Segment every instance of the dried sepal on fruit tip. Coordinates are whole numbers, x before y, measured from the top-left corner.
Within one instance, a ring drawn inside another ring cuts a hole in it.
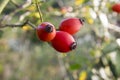
[[[73,42],[70,47],[70,50],[72,50],[76,48],[77,44],[77,42]]]
[[[79,18],[79,20],[82,24],[83,25],[85,21],[85,19],[83,18]]]
[[[47,31],[48,33],[53,32],[53,27],[51,25],[47,25],[45,29],[46,33]]]

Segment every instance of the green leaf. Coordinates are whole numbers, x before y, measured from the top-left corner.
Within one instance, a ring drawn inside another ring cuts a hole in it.
[[[3,33],[2,29],[1,31],[0,29],[0,39],[2,37]]]
[[[80,64],[74,63],[76,64],[71,64],[70,66],[70,70],[75,70],[80,68],[81,67]]]
[[[3,71],[3,64],[0,64],[0,73],[4,72]]]
[[[10,0],[4,0],[0,1],[0,15],[4,9]]]
[[[109,53],[117,49],[118,45],[117,44],[113,42],[114,43],[105,44],[102,50],[104,54],[105,53]]]
[[[116,58],[117,56],[116,61],[116,65],[117,73],[120,74],[120,50],[117,51],[117,55]]]

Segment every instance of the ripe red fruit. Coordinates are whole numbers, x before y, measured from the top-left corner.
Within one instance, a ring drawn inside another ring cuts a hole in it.
[[[79,31],[81,27],[83,24],[83,20],[78,18],[68,18],[64,20],[60,23],[59,29],[60,31],[64,31],[70,33],[72,35]]]
[[[47,42],[52,40],[55,36],[56,34],[56,30],[54,26],[55,25],[50,24],[52,23],[47,22],[43,22],[43,23],[39,25],[36,29],[36,33],[39,39],[43,41],[47,41]]]
[[[74,40],[73,36],[66,32],[62,31],[57,31],[56,34],[55,38],[51,41],[51,43],[54,49],[55,49],[60,52],[68,52],[76,48],[77,45],[75,40]]]
[[[112,10],[115,12],[120,13],[120,3],[117,3],[112,6]]]

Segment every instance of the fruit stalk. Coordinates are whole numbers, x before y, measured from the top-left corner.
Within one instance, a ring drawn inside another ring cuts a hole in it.
[[[35,2],[37,9],[39,13],[41,22],[43,22],[42,14],[41,10],[39,6],[39,4],[37,0],[35,0]]]

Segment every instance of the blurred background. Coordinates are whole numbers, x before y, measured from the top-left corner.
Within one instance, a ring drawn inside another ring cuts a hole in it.
[[[63,54],[54,50],[48,43],[40,41],[36,36],[36,32],[32,29],[30,25],[23,25],[26,21],[30,21],[32,23],[37,27],[41,23],[39,14],[36,8],[35,4],[36,4],[34,0],[0,0],[0,80],[120,80],[120,14],[119,14],[111,10],[112,5],[119,2],[119,0],[38,0],[39,5],[42,13],[42,17],[45,22],[50,22],[55,25],[56,29],[58,29],[60,22],[64,19],[70,17],[76,17],[85,19],[84,25],[79,32],[75,34],[75,38],[78,44],[76,49],[68,53]],[[21,26],[15,26],[19,24]]]

